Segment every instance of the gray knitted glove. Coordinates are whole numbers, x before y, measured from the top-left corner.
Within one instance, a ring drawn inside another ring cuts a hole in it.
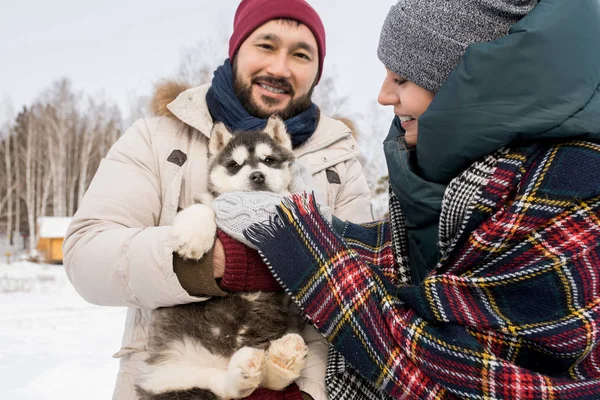
[[[217,226],[224,232],[238,241],[244,243],[246,246],[253,247],[244,237],[243,232],[253,224],[266,222],[276,215],[276,207],[283,201],[284,196],[268,192],[231,192],[218,196],[213,203],[213,209],[215,213],[216,221]]]
[[[217,226],[228,235],[250,247],[254,247],[245,238],[243,232],[255,223],[263,223],[267,222],[276,215],[276,207],[280,205],[285,196],[269,192],[229,192],[221,195],[215,199],[212,206],[215,213]],[[314,189],[312,178],[308,171],[297,163],[292,166],[293,178],[290,190],[292,194],[313,193]],[[320,194],[315,193],[315,199],[324,218],[331,223],[332,217],[331,209],[323,203]]]

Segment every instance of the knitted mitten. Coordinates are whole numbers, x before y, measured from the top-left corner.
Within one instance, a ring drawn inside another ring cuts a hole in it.
[[[257,251],[248,247],[242,243],[237,241],[223,232],[219,230],[217,235],[222,244],[225,256],[225,267],[224,274],[219,285],[222,289],[233,292],[260,291],[270,292],[281,291],[281,287],[272,275]]]
[[[220,195],[213,203],[213,209],[215,213],[217,226],[223,231],[235,239],[245,244],[250,247],[255,248],[244,236],[244,231],[256,223],[268,223],[276,214],[276,207],[279,206],[284,197],[280,195],[268,192],[231,192]],[[319,205],[319,210],[325,219],[331,223],[332,215],[330,208],[326,206]]]
[[[269,192],[229,192],[222,195],[215,199],[212,206],[215,213],[217,225],[220,229],[238,241],[254,248],[246,239],[243,233],[247,228],[256,223],[262,223],[267,222],[276,215],[276,207],[281,203],[283,196]]]
[[[259,388],[253,392],[250,396],[246,397],[245,400],[303,400],[303,396],[298,387],[294,382],[283,391],[275,391],[263,388]]]

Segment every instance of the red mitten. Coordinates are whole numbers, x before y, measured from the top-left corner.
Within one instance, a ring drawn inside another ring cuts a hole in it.
[[[218,230],[217,235],[223,246],[225,258],[225,265],[224,274],[219,284],[222,289],[233,292],[260,291],[270,292],[281,291],[282,289],[269,270],[257,251],[237,241],[220,230]]]
[[[263,388],[259,388],[253,392],[250,396],[246,397],[245,400],[304,400],[298,386],[294,382],[285,389],[286,390],[280,391],[275,391]]]

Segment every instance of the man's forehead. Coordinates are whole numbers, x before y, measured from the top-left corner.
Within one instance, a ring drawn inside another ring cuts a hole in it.
[[[261,38],[271,40],[278,41],[297,42],[295,43],[304,42],[315,49],[316,52],[317,48],[317,44],[316,39],[311,30],[305,25],[294,20],[280,19],[272,20],[260,26],[250,35],[250,38],[255,39]]]

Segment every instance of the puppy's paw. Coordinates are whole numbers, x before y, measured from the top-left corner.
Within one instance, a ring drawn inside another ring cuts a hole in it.
[[[181,257],[189,259],[199,259],[208,251],[213,247],[217,228],[215,221],[215,216],[213,210],[208,206],[201,204],[194,204],[178,213],[174,220],[173,229],[173,234],[175,242],[174,249]]]
[[[263,376],[262,386],[274,390],[282,390],[299,377],[301,371],[304,367],[308,349],[302,337],[297,334],[288,334],[272,342],[267,352],[267,356],[265,366],[265,372]]]
[[[229,397],[234,399],[247,397],[260,385],[264,366],[265,354],[263,350],[247,347],[243,347],[234,353],[230,361],[227,372],[227,377],[228,393]]]

